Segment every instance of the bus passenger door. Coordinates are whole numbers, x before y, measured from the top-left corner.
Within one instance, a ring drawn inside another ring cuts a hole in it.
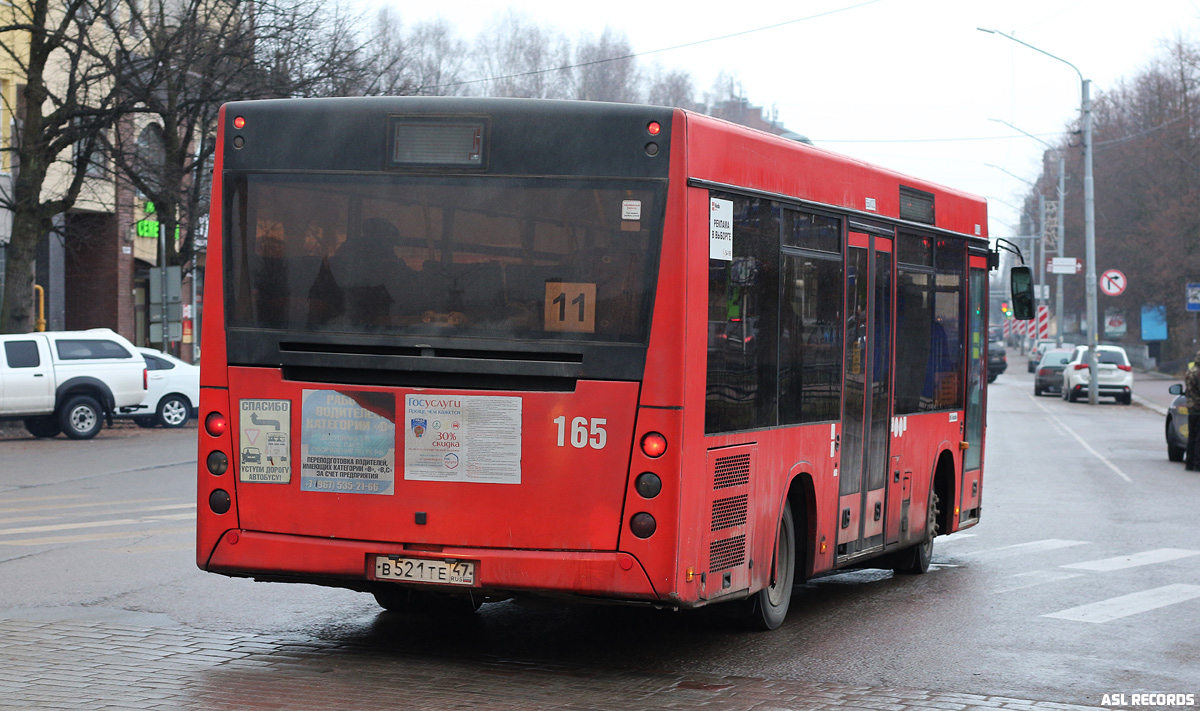
[[[886,500],[891,403],[892,244],[890,239],[850,232],[846,263],[846,312],[844,385],[837,558],[845,558],[881,547],[884,542],[884,523],[887,515]]]
[[[969,272],[968,293],[968,309],[967,386],[965,415],[964,440],[967,444],[963,454],[962,479],[960,490],[960,500],[957,504],[960,526],[977,520],[979,516],[983,450],[984,424],[986,405],[986,389],[983,379],[983,365],[986,359],[987,339],[987,269],[986,258],[972,255]]]

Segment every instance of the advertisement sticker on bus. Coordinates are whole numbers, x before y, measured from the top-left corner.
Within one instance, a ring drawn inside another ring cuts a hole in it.
[[[710,258],[725,261],[733,261],[733,201],[710,197]]]
[[[404,426],[405,449],[404,456],[404,476],[405,480],[521,484],[521,425],[522,399],[516,397],[410,394],[406,396]]]
[[[290,400],[268,400],[244,399],[240,401],[239,438],[239,478],[241,482],[290,484],[291,464],[289,460],[290,446]]]
[[[319,390],[303,390],[301,441],[301,490],[314,492],[387,495],[394,495],[395,447],[395,396],[389,393]]]

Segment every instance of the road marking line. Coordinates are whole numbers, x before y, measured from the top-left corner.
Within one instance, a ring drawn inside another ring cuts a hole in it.
[[[157,516],[149,516],[138,519],[120,519],[50,525],[0,529],[0,535],[13,535],[23,533],[34,533],[122,525],[139,524],[157,520],[183,520],[195,518],[196,514],[192,512],[178,514],[168,514]],[[194,504],[182,504],[163,507],[156,507],[146,510],[152,510],[192,508]]]
[[[1065,568],[1103,572],[1119,570],[1170,561],[1200,555],[1200,551],[1182,549],[1164,548],[1129,555],[1091,561],[1068,564],[1059,567]]]
[[[31,511],[71,509],[85,508],[102,506],[111,504],[116,505],[130,504],[153,503],[174,500],[169,498],[148,498],[142,499],[111,501],[94,501],[85,503],[67,504],[58,504],[26,507],[0,508],[0,514],[13,513],[19,513]]]
[[[82,522],[78,523],[23,527],[19,528],[0,529],[0,535],[13,535],[23,533],[34,533],[97,527],[136,524],[142,522],[137,519],[119,519],[104,521]]]
[[[88,542],[126,538],[138,538],[152,535],[191,534],[195,531],[194,527],[178,527],[174,528],[143,529],[138,531],[97,533],[73,536],[59,536],[24,539],[9,541],[0,541],[0,546],[33,546]],[[186,548],[193,548],[194,544],[189,544]]]
[[[114,513],[126,515],[133,513],[139,513],[190,508],[195,508],[195,503],[189,504],[177,504],[124,509],[115,512],[79,511],[68,512],[62,516],[34,516],[7,518],[0,519],[0,522],[7,524],[32,521],[46,521],[64,518],[66,516],[99,516]]]
[[[77,499],[86,498],[85,495],[55,495],[53,496],[46,496],[22,498],[21,497],[20,502],[57,501],[68,499]],[[17,500],[11,500],[7,503],[17,503]],[[0,511],[5,511],[9,509],[0,509]]]
[[[1041,615],[1045,617],[1092,623],[1103,623],[1194,599],[1200,597],[1200,585],[1174,584],[1072,608],[1055,613]]]
[[[1035,541],[962,554],[968,556],[994,558],[1002,558],[1013,557],[1026,554],[1043,552],[1089,544],[1090,542],[1059,539],[1045,539],[1043,540]]]
[[[1041,403],[1037,401],[1033,395],[1026,393],[1027,396],[1055,422],[1061,426],[1088,451],[1128,483],[1132,483],[1132,479],[1108,459],[1102,455],[1093,448],[1081,437],[1052,413]]]
[[[1024,589],[1040,585],[1063,581],[1073,578],[1082,577],[1083,573],[1071,573],[1059,571],[1033,571],[1012,576],[1012,582],[991,591],[992,594],[1000,594]]]

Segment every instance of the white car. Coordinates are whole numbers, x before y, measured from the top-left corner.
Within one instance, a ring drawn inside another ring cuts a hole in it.
[[[131,408],[122,408],[117,417],[132,417],[137,425],[144,427],[159,425],[169,428],[183,427],[199,408],[199,368],[163,352],[148,348],[136,348],[145,361],[147,384],[146,396],[138,406]]]
[[[1133,378],[1132,367],[1124,349],[1118,346],[1098,345],[1096,350],[1097,386],[1099,396],[1114,397],[1120,403],[1127,405],[1132,404],[1132,392]],[[1062,383],[1062,397],[1072,402],[1087,398],[1089,385],[1089,372],[1087,362],[1087,346],[1078,346],[1063,370]]]

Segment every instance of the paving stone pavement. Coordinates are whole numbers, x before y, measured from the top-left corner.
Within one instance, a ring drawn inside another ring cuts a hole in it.
[[[148,620],[62,619],[43,613],[0,619],[0,710],[76,709],[94,711],[123,709],[313,711],[488,709],[498,711],[668,710],[741,711],[847,710],[896,711],[1082,711],[1088,707],[1001,697],[896,688],[875,688],[760,678],[637,673],[499,660],[486,661],[420,657],[354,641],[329,641],[300,637],[285,639],[249,634],[214,632]]]

